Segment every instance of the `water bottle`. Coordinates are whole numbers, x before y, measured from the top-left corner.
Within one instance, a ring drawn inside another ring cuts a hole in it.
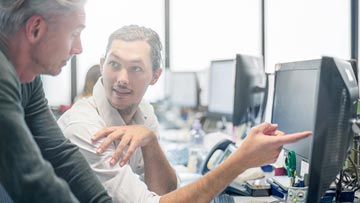
[[[202,162],[205,158],[206,154],[206,150],[203,145],[204,143],[204,139],[205,133],[202,128],[200,121],[201,120],[195,120],[193,124],[192,130],[190,131],[189,138],[189,153],[188,168],[190,172],[196,173],[200,172],[200,167],[202,163]]]

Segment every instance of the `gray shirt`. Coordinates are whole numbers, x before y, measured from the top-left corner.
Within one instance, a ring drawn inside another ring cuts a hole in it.
[[[29,83],[21,85],[14,68],[6,55],[6,47],[2,41],[0,43],[0,142],[0,182],[15,202],[79,202],[112,202],[101,184],[92,172],[86,161],[76,146],[72,144],[64,137],[47,105],[47,101],[44,94],[40,77]]]

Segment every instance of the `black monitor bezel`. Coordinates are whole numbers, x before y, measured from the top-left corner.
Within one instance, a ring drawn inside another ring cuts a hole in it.
[[[237,54],[235,59],[236,63],[235,68],[235,85],[233,114],[232,120],[233,126],[238,126],[258,118],[258,116],[262,117],[263,109],[265,109],[265,104],[264,100],[268,97],[266,96],[268,89],[267,78],[265,72],[263,56],[254,56],[241,54]],[[263,80],[264,80],[262,86],[257,86],[255,87],[251,86],[252,81],[253,77],[253,71],[257,71],[257,74],[262,74]],[[262,97],[260,104],[252,104],[251,100],[255,94],[259,94],[260,97]],[[262,70],[258,70],[253,67],[257,65],[253,63],[251,67],[249,64],[245,63],[245,59],[248,63],[248,61],[252,61],[257,60],[260,64]],[[251,124],[254,125],[255,123]]]
[[[309,168],[309,181],[307,203],[319,202],[323,194],[329,187],[343,167],[352,145],[353,134],[351,120],[356,118],[357,108],[357,103],[359,95],[358,90],[358,86],[355,75],[352,81],[348,80],[350,71],[350,67],[347,71],[339,64],[347,61],[329,57],[323,57],[321,63],[317,110],[316,115],[316,120],[312,150]],[[345,116],[341,118],[337,118],[337,116]],[[341,119],[342,123],[337,121]],[[335,102],[328,102],[329,100]],[[333,156],[335,152],[336,156]],[[346,106],[341,106],[343,104]]]

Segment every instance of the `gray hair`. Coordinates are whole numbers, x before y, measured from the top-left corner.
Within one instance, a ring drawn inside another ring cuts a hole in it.
[[[152,29],[141,26],[135,25],[127,25],[113,32],[109,37],[105,56],[106,56],[111,46],[113,41],[116,40],[131,41],[144,40],[150,45],[151,51],[151,57],[153,69],[153,71],[157,70],[160,66],[162,59],[161,55],[162,45],[159,35],[154,31]]]
[[[66,15],[66,13],[83,7],[86,1],[87,0],[0,0],[0,32],[6,36],[10,36],[15,34],[18,30],[31,16],[35,15],[39,15],[43,17],[45,21],[49,21],[53,17],[60,15]]]

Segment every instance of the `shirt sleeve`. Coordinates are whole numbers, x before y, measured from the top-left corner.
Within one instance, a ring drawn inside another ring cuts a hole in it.
[[[4,58],[1,58],[2,63],[0,67],[1,72],[0,77],[0,82],[1,86],[0,91],[0,140],[0,181],[8,193],[15,202],[78,202],[76,198],[72,194],[66,182],[56,176],[50,164],[42,158],[40,151],[33,139],[32,135],[24,119],[24,112],[21,103],[20,84],[15,74],[8,70],[9,65],[4,64]]]
[[[51,163],[57,175],[66,180],[75,196],[82,202],[111,202],[111,198],[107,194],[103,186],[92,171],[83,155],[79,151],[78,147],[66,139],[58,126],[54,117],[47,104],[40,79],[38,76],[31,84],[22,85],[22,89],[23,103],[25,111],[25,120],[31,131],[36,142],[40,148],[43,157]]]
[[[155,203],[159,202],[160,196],[159,196],[152,192],[148,191],[146,184],[140,180],[138,176],[133,172],[128,164],[121,168],[118,164],[112,167],[109,164],[112,156],[115,151],[115,145],[111,145],[100,155],[96,154],[97,147],[100,146],[101,140],[98,142],[92,143],[90,139],[92,135],[96,133],[102,127],[94,121],[94,123],[78,122],[82,119],[74,119],[68,115],[74,112],[67,112],[58,121],[66,137],[68,137],[71,141],[73,143],[79,146],[80,150],[85,156],[89,163],[92,169],[97,175],[107,190],[110,196],[112,196],[114,202],[144,202]],[[85,117],[91,116],[89,114]]]

